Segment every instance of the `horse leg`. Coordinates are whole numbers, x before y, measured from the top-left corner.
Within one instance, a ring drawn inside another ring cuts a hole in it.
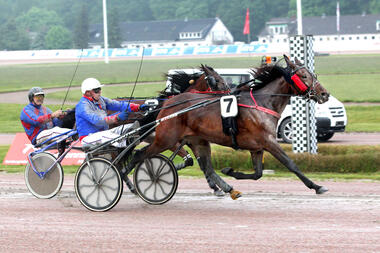
[[[176,143],[176,145],[174,147],[170,148],[171,151],[182,157],[184,162],[179,164],[175,165],[176,170],[180,170],[186,167],[191,166],[194,164],[193,159],[189,153],[183,148],[184,143]],[[148,143],[153,143],[154,139],[154,135],[150,135],[143,140]]]
[[[261,178],[262,177],[263,165],[262,158],[263,160],[263,152],[261,149],[260,151],[254,152],[255,151],[250,151],[251,155],[252,164],[255,165],[254,170],[255,170],[254,174],[247,174],[240,172],[236,172],[231,168],[226,168],[222,169],[222,173],[229,176],[233,177],[236,179],[248,179],[257,180]]]
[[[205,175],[209,180],[207,180],[210,185],[210,182],[214,183],[221,188],[224,192],[229,193],[232,199],[236,199],[240,197],[241,197],[241,192],[233,189],[233,187],[226,183],[220,176],[216,174],[212,166],[211,159],[211,151],[210,144],[206,141],[203,140],[199,141],[195,144],[193,143],[190,145],[194,153],[197,157],[198,162],[200,167],[204,173]]]
[[[316,192],[316,194],[323,194],[323,193],[328,191],[328,189],[322,186],[317,185],[304,175],[299,169],[296,165],[287,155],[276,141],[272,141],[267,147],[266,149],[278,160],[292,172],[310,189],[314,189]]]
[[[178,170],[180,170],[186,167],[191,166],[194,164],[191,156],[183,147],[185,143],[186,142],[181,142],[183,143],[176,143],[176,145],[170,149],[173,153],[173,155],[178,155],[182,157],[184,162],[182,163],[176,164],[175,167]],[[170,159],[174,159],[174,157],[170,157]]]

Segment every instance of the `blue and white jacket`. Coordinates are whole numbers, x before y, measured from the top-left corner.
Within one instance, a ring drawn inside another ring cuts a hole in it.
[[[118,112],[128,110],[128,112],[135,111],[139,110],[139,104],[130,103],[128,107],[128,101],[118,101],[106,98],[107,97],[100,97],[98,101],[94,101],[91,97],[83,96],[78,103],[75,110],[76,124],[77,129],[80,139],[82,139],[92,133],[93,133],[110,129],[106,121],[107,114],[107,110],[118,111]]]
[[[26,133],[28,137],[32,144],[36,144],[36,138],[40,132],[46,129],[49,129],[55,126],[60,126],[62,122],[57,118],[52,119],[51,117],[52,111],[48,108],[44,106],[40,105],[36,105],[31,103],[25,106],[21,112],[20,119]]]

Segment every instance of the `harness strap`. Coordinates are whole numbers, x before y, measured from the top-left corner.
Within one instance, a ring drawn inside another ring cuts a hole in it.
[[[280,118],[281,116],[280,114],[274,111],[264,107],[258,106],[256,101],[252,93],[253,90],[251,88],[250,93],[250,95],[255,105],[254,106],[242,104],[239,103],[238,105],[242,107],[250,108],[265,112],[266,113],[271,115],[277,118]]]
[[[227,94],[231,92],[229,90],[223,91],[213,91],[209,88],[208,90],[204,91],[198,91],[194,89],[190,90],[189,93],[204,94]]]

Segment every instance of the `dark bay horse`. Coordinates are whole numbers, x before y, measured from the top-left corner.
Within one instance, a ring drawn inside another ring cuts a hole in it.
[[[329,94],[312,73],[298,62],[292,63],[288,57],[284,56],[287,66],[282,67],[275,65],[269,65],[258,68],[255,75],[257,85],[253,87],[245,86],[238,88],[233,92],[238,97],[239,111],[237,118],[238,132],[236,138],[239,148],[249,150],[251,154],[252,163],[256,165],[254,174],[246,174],[234,172],[230,169],[225,172],[232,176],[256,180],[262,176],[262,162],[263,152],[266,151],[270,153],[292,172],[296,174],[308,188],[314,189],[318,195],[327,192],[327,188],[317,185],[305,176],[281,148],[276,139],[276,129],[278,118],[287,104],[291,95],[299,95],[323,104],[328,100]],[[156,129],[155,139],[152,144],[137,152],[130,164],[132,166],[145,158],[159,153],[171,147],[184,139],[194,153],[202,170],[225,192],[229,192],[233,199],[240,197],[241,193],[228,184],[214,172],[211,162],[211,155],[210,142],[229,147],[233,145],[231,138],[223,133],[221,119],[221,111],[219,101],[205,107],[199,108],[161,122]],[[165,102],[164,106],[172,105],[181,101],[190,101],[161,111],[157,118],[162,118],[175,112],[188,107],[194,105],[193,99],[202,99],[206,101],[216,100],[218,99],[210,95],[187,93],[183,93]]]
[[[157,98],[159,102],[158,108],[152,113],[150,113],[146,116],[142,115],[141,112],[134,113],[130,113],[130,119],[110,126],[111,128],[138,120],[141,126],[154,121],[157,117],[162,106],[166,100],[173,96],[187,92],[196,93],[221,94],[229,92],[229,88],[226,84],[223,79],[212,67],[205,65],[201,65],[199,68],[200,72],[189,74],[182,71],[178,71],[173,74],[166,75],[167,79],[171,82],[171,86],[160,92]],[[177,143],[169,149],[174,152],[178,151],[178,155],[184,159],[184,162],[176,165],[177,170],[193,165],[193,160],[190,154],[182,147],[181,143]],[[224,195],[215,183],[206,176],[206,179],[210,188],[214,190],[214,194],[218,196]],[[143,140],[150,143],[154,141],[154,135],[150,135]],[[143,104],[146,100],[131,100],[132,103]],[[130,99],[128,98],[119,98],[119,100],[125,101]],[[125,181],[127,181],[127,175],[124,175]]]

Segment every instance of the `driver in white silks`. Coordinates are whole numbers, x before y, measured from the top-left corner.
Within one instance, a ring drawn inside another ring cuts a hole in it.
[[[81,141],[82,145],[94,145],[106,142],[119,136],[130,128],[132,124],[126,124],[109,130],[109,125],[126,120],[129,112],[144,111],[148,109],[148,106],[131,103],[127,101],[120,101],[114,100],[101,96],[101,87],[103,86],[96,78],[86,78],[81,85],[81,90],[83,95],[76,107],[75,113],[76,121],[76,125],[79,137]],[[126,141],[122,141],[120,142],[115,142],[113,145],[117,147],[126,147]],[[107,110],[118,112],[111,115],[107,115]]]

